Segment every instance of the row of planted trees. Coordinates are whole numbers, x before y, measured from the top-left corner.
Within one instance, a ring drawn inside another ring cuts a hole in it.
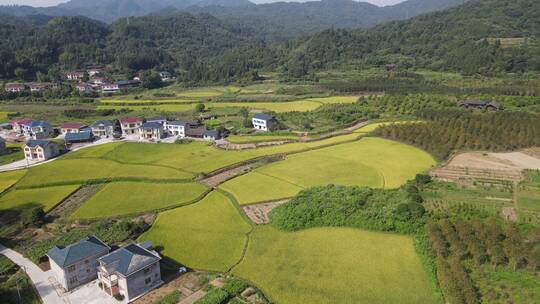
[[[526,233],[511,225],[501,225],[494,219],[483,220],[477,219],[467,221],[459,219],[455,220],[444,219],[440,220],[427,222],[426,231],[431,248],[436,260],[439,283],[449,303],[481,303],[481,297],[469,273],[482,267],[502,267],[510,271],[528,271],[535,273],[540,270],[540,250],[537,245],[540,244],[540,231],[532,229]]]

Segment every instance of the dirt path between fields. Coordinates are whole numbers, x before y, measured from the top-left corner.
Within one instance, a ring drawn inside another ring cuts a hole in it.
[[[246,173],[257,167],[257,163],[251,163],[224,171],[213,176],[201,180],[202,183],[209,186],[209,187],[214,188],[226,181],[235,177]]]

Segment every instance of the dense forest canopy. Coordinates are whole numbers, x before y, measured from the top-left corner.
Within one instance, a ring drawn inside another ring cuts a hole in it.
[[[424,15],[405,21],[394,22],[364,30],[329,29],[314,35],[280,43],[270,43],[265,40],[265,34],[255,27],[231,21],[225,21],[208,14],[171,13],[121,19],[109,25],[80,17],[59,17],[51,19],[41,16],[19,18],[4,16],[0,22],[0,33],[5,37],[0,43],[0,57],[4,63],[0,69],[0,79],[38,79],[37,73],[55,78],[59,70],[75,68],[89,62],[107,65],[115,71],[128,74],[150,69],[161,69],[176,71],[181,81],[225,82],[242,78],[256,78],[259,70],[279,71],[291,79],[311,77],[317,71],[330,68],[352,69],[393,64],[400,68],[423,68],[456,71],[466,74],[490,74],[540,71],[540,2],[533,0],[472,0],[459,7],[440,12]]]

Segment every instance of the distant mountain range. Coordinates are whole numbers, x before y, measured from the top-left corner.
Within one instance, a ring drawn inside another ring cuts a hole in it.
[[[301,3],[287,2],[279,2],[268,4],[255,4],[247,0],[96,0],[92,1],[82,0],[72,0],[59,6],[40,8],[25,6],[0,6],[0,14],[5,14],[17,16],[39,15],[58,16],[82,16],[109,23],[123,17],[132,16],[142,16],[150,14],[168,14],[176,10],[181,10],[197,14],[210,14],[230,24],[235,24],[245,29],[259,33],[268,39],[286,38],[315,32],[332,27],[343,28],[351,28],[368,27],[388,21],[405,19],[429,12],[444,9],[461,4],[467,0],[409,0],[393,6],[379,7],[368,3],[349,0],[326,0]]]

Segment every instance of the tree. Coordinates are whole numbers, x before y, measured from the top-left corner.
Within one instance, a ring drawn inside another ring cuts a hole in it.
[[[197,113],[201,113],[204,112],[206,107],[205,106],[203,103],[198,103],[195,108],[195,112]]]
[[[152,73],[143,73],[142,78],[142,86],[145,88],[150,89],[154,89],[159,88],[163,86],[163,83],[159,74],[154,72],[150,72]]]
[[[44,221],[45,215],[45,214],[44,210],[40,207],[31,207],[33,208],[25,209],[21,214],[21,220],[23,225],[26,226],[34,226],[38,227],[42,225]],[[37,203],[28,203],[34,205]]]

